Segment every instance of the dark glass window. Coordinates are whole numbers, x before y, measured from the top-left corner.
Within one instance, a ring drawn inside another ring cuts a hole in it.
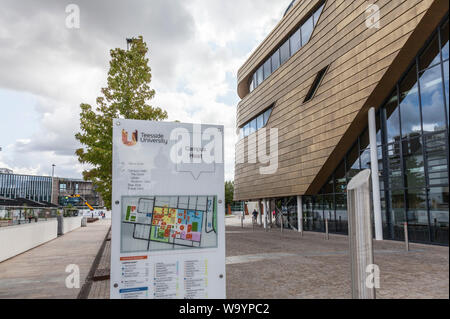
[[[440,59],[439,42],[438,35],[436,34],[426,49],[421,55],[419,59],[419,70],[423,70],[438,63],[440,63]]]
[[[402,164],[400,154],[400,143],[399,141],[386,145],[387,155],[387,159],[389,171],[389,189],[396,189],[403,188]]]
[[[249,134],[250,132],[250,125],[248,122],[244,127],[244,135],[246,138]]]
[[[314,197],[316,198],[316,200],[314,205],[313,226],[313,230],[316,231],[324,231],[324,212],[323,199],[323,195],[318,195]]]
[[[336,218],[335,210],[334,195],[330,194],[328,195],[324,195],[323,197],[324,217],[326,219],[328,219],[328,227],[330,232],[334,232],[336,231],[335,222],[335,216]]]
[[[442,56],[443,60],[449,59],[449,20],[447,20],[443,25],[441,28],[441,38],[442,52]]]
[[[312,34],[314,28],[313,21],[313,17],[311,17],[301,26],[301,30],[302,46],[303,46],[308,43]]]
[[[347,185],[346,178],[345,166],[345,162],[343,160],[336,170],[335,175],[335,182],[334,180],[335,188],[337,193],[345,193]]]
[[[356,143],[347,155],[346,160],[347,158],[347,166],[346,164],[347,170],[347,175],[346,173],[347,180],[350,180],[360,172],[359,150],[358,144],[359,143]]]
[[[291,36],[290,41],[290,49],[291,55],[294,55],[301,47],[301,36],[300,29],[299,29]]]
[[[371,157],[370,148],[369,146],[366,150],[362,151],[361,155],[360,156],[361,164],[361,168],[362,170],[367,169],[371,169]]]
[[[333,178],[330,178],[328,182],[325,184],[323,192],[325,194],[333,194],[334,192]]]
[[[447,123],[448,125],[450,116],[449,109],[449,61],[447,61],[443,64],[444,74],[445,93],[446,99],[447,117]]]
[[[265,111],[264,116],[264,125],[266,125],[268,121],[272,111],[272,108],[269,108],[269,109]]]
[[[412,133],[420,133],[421,129],[420,112],[417,80],[416,67],[414,66],[410,70],[405,78],[402,82],[400,86],[400,95],[401,99],[400,108],[401,123],[402,137],[405,137]]]
[[[433,241],[439,243],[444,244],[448,244],[449,232],[449,187],[440,187],[438,188],[431,188],[428,193],[429,205],[431,224],[432,235]]]
[[[285,11],[284,15],[282,16],[285,16],[293,6],[296,0],[292,0],[291,2]]]
[[[269,77],[272,72],[271,69],[271,59],[268,59],[264,64],[263,66],[264,70],[264,80]]]
[[[430,186],[448,185],[448,174],[447,155],[447,151],[446,131],[440,133],[427,135],[425,137],[427,166],[428,168],[428,177]]]
[[[264,119],[263,114],[262,114],[258,116],[257,119],[257,125],[256,129],[258,130],[262,128],[264,125]]]
[[[314,80],[309,91],[308,92],[304,100],[304,103],[312,99],[317,90],[325,75],[328,69],[328,66],[319,71]]]
[[[384,108],[386,113],[387,138],[388,142],[392,142],[400,136],[400,123],[398,103],[398,98],[395,92],[388,101]]]
[[[257,131],[266,125],[272,110],[272,106],[264,112],[265,113],[262,113],[245,124],[241,130],[243,132],[240,135],[241,138],[244,138]]]
[[[249,134],[251,134],[255,132],[256,132],[256,119],[253,119],[250,123],[250,129]]]
[[[279,68],[280,64],[280,57],[279,50],[278,50],[272,55],[271,59],[272,67],[272,73]]]
[[[290,56],[289,47],[289,38],[280,48],[280,54],[281,64],[282,64],[288,60]]]
[[[405,216],[404,193],[403,189],[395,189],[389,192],[391,200],[390,207],[391,205],[391,214],[390,218],[392,223],[394,226],[394,238],[402,240],[404,235],[403,230],[405,220],[406,222]]]
[[[314,26],[316,26],[318,22],[320,16],[324,7],[324,3],[314,14],[313,16],[314,22]]]
[[[257,86],[261,84],[263,80],[263,66],[261,66],[257,71],[256,75],[257,77]]]
[[[272,73],[279,68],[279,66],[285,62],[296,52],[300,49],[302,45],[306,44],[311,36],[313,31],[313,29],[318,20],[324,5],[323,3],[304,23],[293,35],[282,44],[268,60],[269,61],[264,61],[263,68],[264,69],[260,75],[258,75],[253,83],[253,87],[250,87],[250,93],[267,78]]]
[[[404,140],[402,144],[404,167],[405,167],[406,187],[411,188],[420,188],[426,186],[424,171],[424,165],[422,145],[420,137]]]
[[[381,119],[380,112],[377,112],[376,115],[376,129],[377,133],[376,135],[377,145],[381,145],[382,144],[381,127]]]
[[[409,238],[411,240],[423,242],[429,241],[428,214],[427,210],[426,195],[426,189],[406,189],[407,207],[407,215]]]
[[[446,126],[446,121],[442,81],[441,65],[437,65],[423,72],[420,76],[420,93],[422,109],[423,127],[424,132],[430,132],[442,130],[445,130]]]
[[[344,194],[336,194],[335,197],[336,205],[335,203],[336,211],[336,226],[337,230],[336,231],[337,233],[346,234],[348,233],[347,202],[347,196]]]
[[[370,141],[368,128],[367,130],[366,128],[359,138],[359,143],[360,151],[363,152],[363,151],[370,146]]]

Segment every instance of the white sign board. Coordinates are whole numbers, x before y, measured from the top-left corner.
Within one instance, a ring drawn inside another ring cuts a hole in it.
[[[113,123],[113,172],[111,278],[110,298],[141,298],[145,299],[162,298],[193,299],[214,298],[218,299],[225,298],[225,259],[223,126],[201,125],[116,119]]]

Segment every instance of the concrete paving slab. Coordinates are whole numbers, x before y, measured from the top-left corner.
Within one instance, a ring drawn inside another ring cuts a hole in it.
[[[228,224],[226,232],[227,268],[227,298],[236,299],[247,298],[254,299],[351,299],[350,280],[350,265],[347,236],[330,235],[330,240],[325,240],[322,233],[306,232],[302,238],[297,232],[286,230],[281,234],[279,228],[265,233],[260,227],[254,231],[250,224],[243,229],[238,226],[233,227]],[[381,272],[381,287],[377,291],[377,298],[382,299],[436,298],[449,299],[449,247],[411,244],[411,251],[407,252],[403,242],[383,241],[374,243],[375,263],[379,265]],[[109,298],[109,280],[93,283],[89,297],[91,299]],[[109,256],[109,252],[105,251],[105,255]]]
[[[79,228],[45,244],[28,251],[22,254],[0,263],[0,298],[54,298],[69,299],[76,298],[80,290],[79,288],[66,288],[65,280],[69,274],[65,272],[67,266],[71,264],[78,265],[80,272],[80,287],[82,286],[89,272],[90,268],[111,224],[111,220],[100,220],[93,223],[89,223],[87,227]]]

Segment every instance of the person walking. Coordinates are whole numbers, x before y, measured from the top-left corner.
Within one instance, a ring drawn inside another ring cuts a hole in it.
[[[256,224],[257,220],[258,213],[256,209],[255,208],[252,214],[253,216],[253,223]]]

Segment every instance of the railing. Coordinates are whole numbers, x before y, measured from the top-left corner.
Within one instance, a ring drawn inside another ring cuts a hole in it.
[[[70,208],[66,208],[62,209],[58,208],[50,208],[19,206],[0,206],[0,227],[12,226],[17,225],[34,222],[37,222],[50,219],[51,218],[56,218],[59,214],[65,217],[76,216],[78,215],[78,209]]]

